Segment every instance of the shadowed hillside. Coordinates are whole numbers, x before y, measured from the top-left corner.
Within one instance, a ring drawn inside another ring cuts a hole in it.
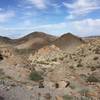
[[[7,37],[0,36],[0,44],[12,44],[13,42],[13,40]]]
[[[83,44],[84,42],[82,39],[70,33],[66,33],[68,34],[65,34],[55,40],[53,43],[54,44],[58,47],[64,49],[68,48],[69,47],[73,47]]]
[[[34,33],[30,33],[30,34],[18,39],[14,40],[17,48],[21,49],[26,48],[31,48],[35,50],[40,48],[44,46],[49,44],[51,42],[55,40],[57,38],[55,36],[49,35],[45,33],[41,32],[32,32]]]

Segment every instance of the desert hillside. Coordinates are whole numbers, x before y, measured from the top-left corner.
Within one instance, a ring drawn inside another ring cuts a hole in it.
[[[26,48],[38,49],[44,46],[49,44],[51,42],[55,40],[57,38],[55,36],[49,35],[45,33],[41,32],[35,32],[31,33],[28,35],[21,38],[15,40],[16,47],[21,49]]]
[[[33,32],[33,33],[18,39],[12,39],[5,37],[0,37],[0,100],[100,100],[100,38],[98,37],[90,38],[82,38],[74,35],[70,33],[65,34],[59,37],[54,36],[41,32]]]
[[[70,33],[67,33],[58,38],[53,42],[53,44],[62,49],[65,49],[71,47],[71,48],[79,45],[84,43],[84,41],[80,38]]]

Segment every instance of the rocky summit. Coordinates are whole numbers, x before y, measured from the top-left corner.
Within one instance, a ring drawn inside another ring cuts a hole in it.
[[[42,32],[33,32],[28,35],[18,39],[11,39],[7,37],[4,37],[0,36],[0,100],[100,100],[100,40],[99,36],[92,37],[92,36],[83,38],[76,36],[71,33],[67,33],[59,37],[50,35]]]

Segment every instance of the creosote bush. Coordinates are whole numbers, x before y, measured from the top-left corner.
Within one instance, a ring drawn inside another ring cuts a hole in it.
[[[43,61],[37,61],[37,63],[45,65],[49,65],[49,62]]]
[[[32,71],[30,74],[30,76],[29,76],[31,80],[35,81],[39,81],[44,79],[43,78],[39,73],[40,72],[35,71]]]
[[[100,58],[98,57],[94,57],[93,60],[98,60]]]
[[[97,69],[95,67],[91,67],[91,71],[95,71]]]
[[[95,76],[91,75],[87,78],[87,82],[99,82],[99,78],[98,80]]]
[[[54,59],[51,60],[54,61],[56,62],[57,60],[57,58],[54,58]]]

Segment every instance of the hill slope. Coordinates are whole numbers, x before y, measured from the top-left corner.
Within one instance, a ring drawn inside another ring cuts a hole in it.
[[[62,49],[65,49],[69,47],[74,47],[79,45],[85,42],[80,38],[76,36],[71,34],[72,33],[68,33],[66,34],[65,34],[60,37],[53,42],[53,44]]]
[[[12,44],[13,42],[13,40],[7,37],[0,36],[0,45],[8,44]]]
[[[19,39],[17,39],[16,38],[15,43],[17,47],[17,48],[24,49],[22,48],[27,48],[38,49],[44,46],[49,44],[51,42],[55,40],[57,38],[55,36],[49,35],[45,33],[41,32],[35,32],[31,33],[28,35]]]
[[[47,45],[56,39],[56,37],[51,35],[45,34],[47,33],[39,32],[33,32],[21,38],[17,39],[11,39],[7,37],[0,36],[0,45],[12,45],[18,48],[19,49],[31,49],[29,48],[37,50],[38,49],[46,45]]]

